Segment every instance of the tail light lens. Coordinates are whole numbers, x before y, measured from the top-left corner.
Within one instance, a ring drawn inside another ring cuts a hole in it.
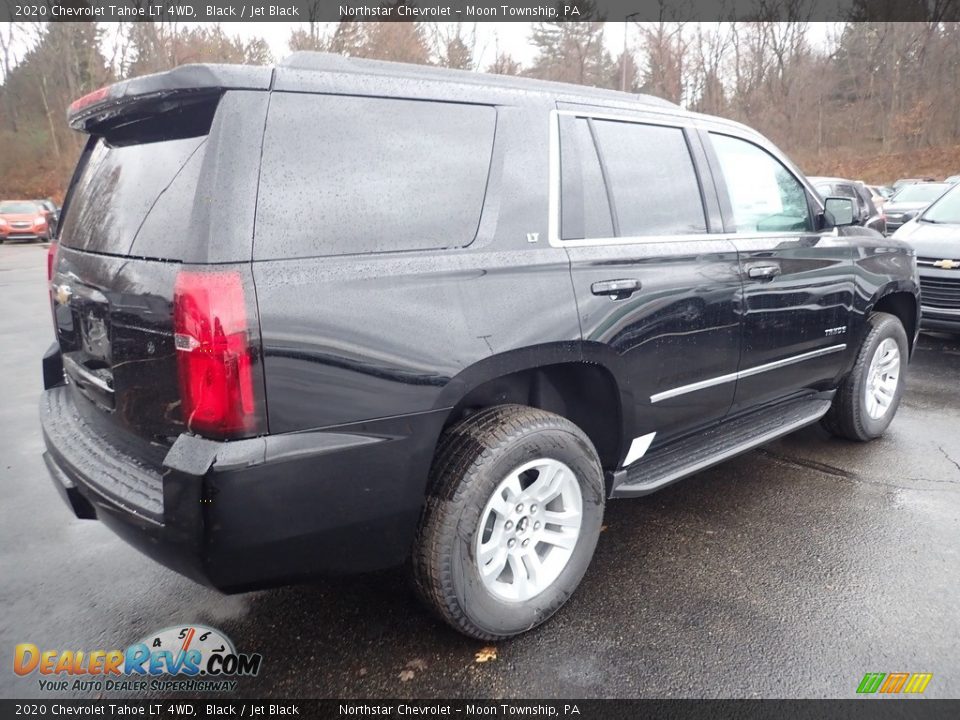
[[[51,241],[48,247],[47,256],[47,277],[48,283],[52,282],[53,275],[55,266],[58,247],[57,243]]]
[[[246,288],[252,288],[243,271],[184,271],[177,275],[174,297],[174,330],[177,355],[182,412],[188,429],[209,437],[224,438],[250,436],[262,431],[262,375],[259,371],[259,342],[254,342],[248,318],[254,311]]]
[[[75,100],[68,108],[68,113],[73,114],[87,107],[97,103],[107,98],[109,91],[109,87],[102,87]]]

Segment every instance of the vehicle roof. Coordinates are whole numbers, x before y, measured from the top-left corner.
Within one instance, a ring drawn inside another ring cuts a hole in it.
[[[590,106],[615,110],[654,112],[736,131],[740,135],[769,145],[769,141],[748,125],[726,118],[688,111],[669,101],[655,96],[538,79],[403,63],[349,57],[330,53],[304,51],[293,53],[276,66],[270,88],[279,91],[334,93],[356,92],[358,84],[362,90],[359,94],[431,99],[447,99],[460,102],[495,103],[505,95],[536,99],[552,106],[561,103]]]
[[[681,111],[680,106],[659,97],[525,77],[493,74],[423,65],[348,57],[338,54],[308,51],[300,51],[292,54],[276,65],[280,76],[285,70],[362,75],[377,77],[440,82],[455,85],[510,89],[554,95],[573,96],[589,99],[628,102]]]

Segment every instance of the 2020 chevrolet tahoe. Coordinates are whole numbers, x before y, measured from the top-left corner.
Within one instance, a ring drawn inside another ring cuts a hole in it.
[[[865,441],[881,435],[895,414],[919,322],[916,261],[906,244],[853,225],[850,199],[821,199],[791,162],[759,134],[735,122],[690,113],[655,98],[556,84],[307,53],[273,67],[191,66],[110,86],[73,103],[68,122],[90,136],[72,179],[48,270],[57,341],[45,357],[41,415],[49,473],[78,518],[98,518],[145,553],[191,578],[228,592],[307,579],[323,573],[367,571],[411,561],[419,594],[452,626],[476,638],[502,638],[532,628],[552,615],[577,587],[594,552],[607,499],[638,496],[820,419],[838,436]]]

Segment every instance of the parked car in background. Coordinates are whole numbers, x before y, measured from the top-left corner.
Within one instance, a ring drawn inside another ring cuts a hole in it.
[[[882,234],[886,233],[886,225],[884,217],[873,202],[871,193],[862,182],[840,178],[818,177],[808,177],[810,181],[822,197],[847,197],[853,199],[855,207],[854,224],[872,229]]]
[[[49,234],[51,238],[55,237],[59,221],[60,209],[52,199],[48,198],[34,201],[41,206],[45,212],[50,230]]]
[[[884,210],[888,233],[893,233],[904,224],[916,216],[953,185],[946,183],[917,183],[902,187],[886,204]]]
[[[915,184],[931,182],[935,182],[935,178],[901,178],[893,183],[892,188],[894,191],[898,191],[903,187]]]
[[[874,205],[881,214],[883,214],[883,208],[887,201],[888,196],[880,191],[879,187],[860,182],[858,183],[863,186],[869,194]]]
[[[954,184],[960,183],[960,175],[953,175],[946,178],[945,182],[949,183]]]
[[[960,333],[960,184],[954,184],[950,189],[912,220],[901,227],[893,236],[910,244],[916,251],[921,290],[922,327]]]
[[[893,188],[889,186],[879,185],[871,185],[867,187],[877,194],[881,195],[883,198],[888,200],[896,192]]]
[[[36,201],[1,201],[0,206],[0,242],[8,240],[39,241],[49,240],[51,236],[46,210]]]

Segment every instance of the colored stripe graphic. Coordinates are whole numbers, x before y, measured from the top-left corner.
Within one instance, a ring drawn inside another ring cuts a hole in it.
[[[877,691],[885,676],[885,673],[866,673],[856,691],[859,694],[871,694]]]
[[[889,694],[899,693],[909,676],[909,673],[904,673],[890,673],[880,688],[879,692]]]
[[[903,691],[905,693],[917,694],[923,692],[929,683],[933,676],[932,673],[914,673],[911,677]]]
[[[855,691],[859,694],[873,694],[878,692],[882,694],[918,694],[923,693],[933,676],[932,673],[908,673],[900,672],[887,674],[883,673],[866,673]]]

